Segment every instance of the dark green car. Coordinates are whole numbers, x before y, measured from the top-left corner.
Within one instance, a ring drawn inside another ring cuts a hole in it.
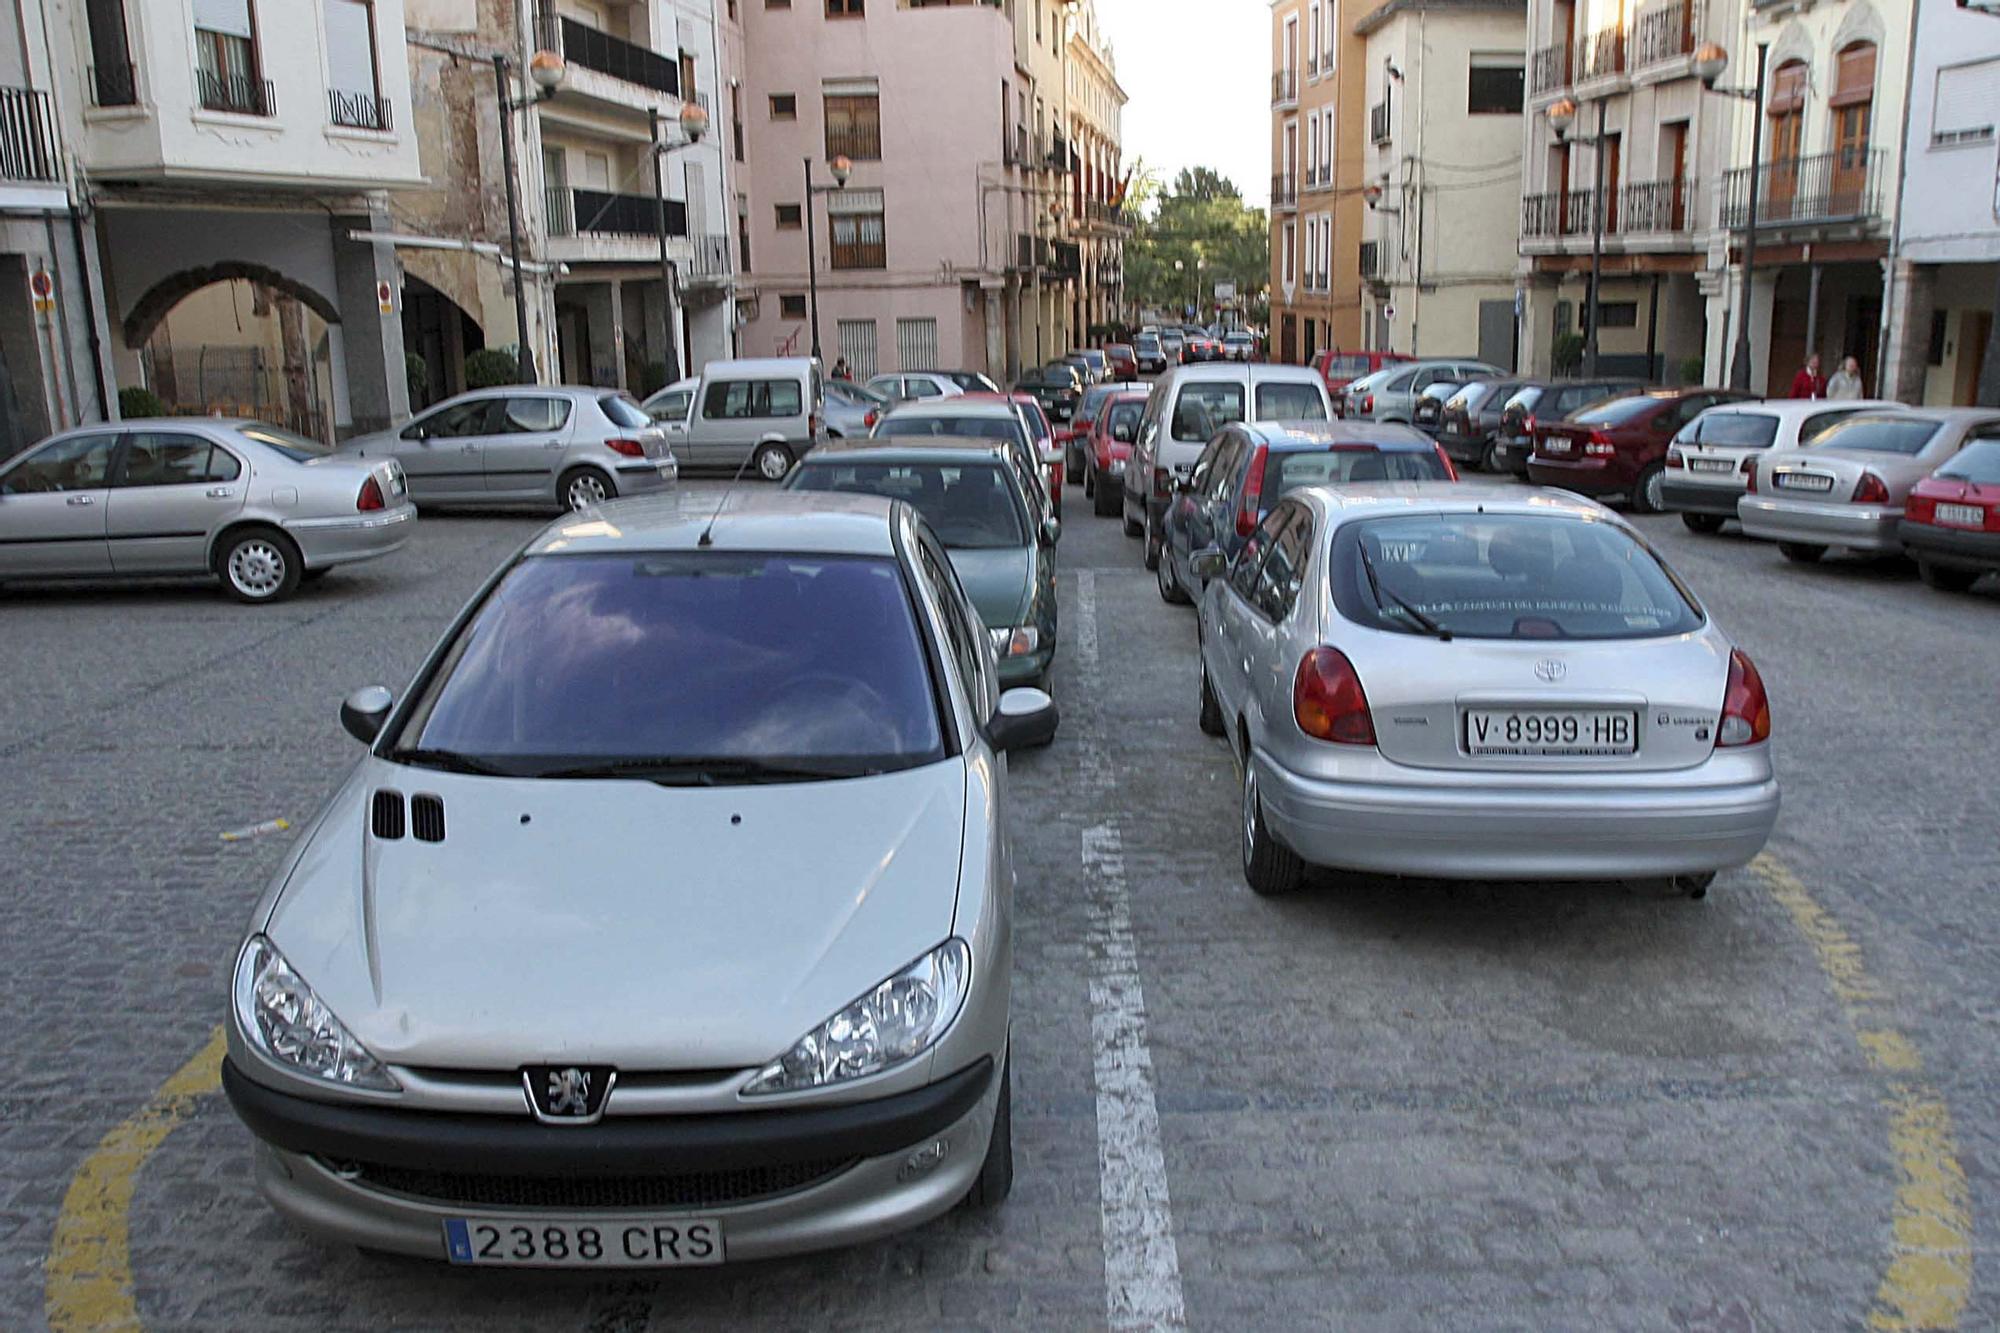
[[[787,488],[882,495],[907,501],[919,510],[947,551],[959,579],[993,638],[1002,688],[1030,684],[1046,689],[1057,642],[1056,543],[1060,521],[1040,518],[1018,458],[1004,441],[965,437],[937,437],[906,442],[876,440],[824,445],[802,459],[785,482]]]

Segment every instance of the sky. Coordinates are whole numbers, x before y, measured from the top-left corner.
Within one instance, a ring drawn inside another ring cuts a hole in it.
[[[1124,161],[1129,168],[1139,157],[1167,183],[1180,168],[1206,164],[1230,178],[1254,207],[1268,205],[1270,166],[1270,0],[1097,0],[1098,25],[1114,50],[1118,79],[1128,97],[1122,123]]]

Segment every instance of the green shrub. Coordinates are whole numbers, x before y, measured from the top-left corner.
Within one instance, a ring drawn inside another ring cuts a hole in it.
[[[1581,333],[1569,332],[1556,337],[1552,345],[1551,361],[1554,374],[1563,375],[1576,373],[1582,362],[1585,340]]]
[[[120,419],[128,419],[167,416],[170,410],[164,400],[147,388],[140,386],[129,386],[119,390],[118,397]]]
[[[517,351],[510,348],[483,348],[470,353],[465,360],[464,370],[467,389],[482,389],[520,383]]]
[[[406,352],[406,380],[409,398],[413,406],[421,404],[426,397],[429,387],[429,375],[428,364],[421,355]]]

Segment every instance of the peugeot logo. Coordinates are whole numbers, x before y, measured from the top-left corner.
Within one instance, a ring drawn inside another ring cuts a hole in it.
[[[1551,683],[1561,680],[1566,675],[1566,665],[1563,661],[1555,659],[1544,659],[1534,663],[1534,672],[1538,678]]]
[[[523,1083],[531,1108],[538,1119],[546,1123],[583,1124],[593,1123],[602,1115],[605,1102],[616,1078],[616,1071],[608,1066],[527,1066],[522,1071]]]

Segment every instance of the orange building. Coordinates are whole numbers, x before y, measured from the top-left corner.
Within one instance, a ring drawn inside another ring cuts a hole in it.
[[[1354,26],[1380,0],[1272,0],[1271,323],[1268,346],[1271,359],[1304,364],[1321,348],[1362,349],[1365,220],[1361,191],[1366,163],[1364,45]]]

